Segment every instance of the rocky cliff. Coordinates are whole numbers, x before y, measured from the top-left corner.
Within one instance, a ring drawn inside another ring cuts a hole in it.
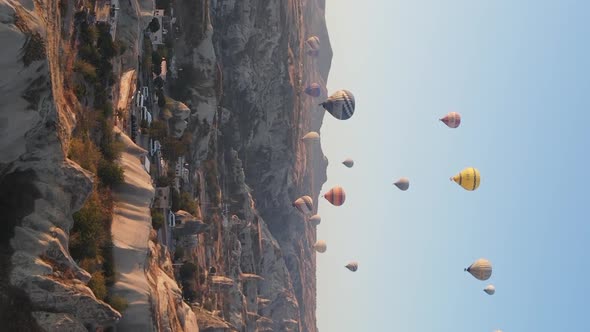
[[[72,215],[82,207],[93,189],[95,176],[67,157],[73,133],[79,123],[82,106],[75,95],[71,78],[78,46],[74,25],[74,14],[89,5],[83,1],[55,1],[1,0],[0,5],[0,36],[3,46],[0,56],[1,79],[0,122],[0,213],[3,217],[0,232],[0,323],[4,331],[91,331],[115,326],[123,315],[103,301],[88,286],[92,276],[72,259],[69,249],[71,231],[74,223]],[[198,331],[194,314],[182,299],[176,281],[160,267],[171,264],[170,256],[161,250],[158,245],[150,242],[150,259],[146,270],[152,299],[153,324],[159,331]],[[142,15],[152,15],[148,4],[134,1],[123,4],[123,23],[119,28],[122,40],[132,40],[141,34]],[[139,45],[131,46],[124,56],[113,59],[114,78],[122,76],[123,71],[136,67]],[[127,90],[135,81],[124,84]],[[148,208],[147,223],[151,229]],[[129,161],[139,165],[139,159]],[[115,81],[115,90],[120,85]]]
[[[301,195],[312,195],[316,204],[319,192],[326,179],[327,160],[318,145],[304,145],[300,138],[310,130],[319,131],[324,113],[317,108],[318,100],[326,97],[326,91],[316,100],[302,93],[305,85],[315,82],[325,86],[332,56],[324,18],[324,1],[275,1],[247,0],[242,1],[178,1],[176,7],[179,16],[180,38],[175,47],[175,61],[182,70],[180,77],[190,87],[185,91],[177,90],[175,97],[191,107],[189,130],[193,133],[192,162],[206,174],[212,173],[211,160],[217,173],[207,184],[207,197],[199,197],[209,203],[204,213],[217,228],[212,232],[210,241],[203,237],[202,254],[198,257],[204,269],[213,264],[219,272],[235,281],[230,288],[216,293],[215,307],[231,326],[250,331],[316,331],[315,312],[315,254],[312,248],[317,233],[290,204]],[[310,58],[305,53],[305,41],[312,34],[322,39],[322,50],[318,58]],[[245,273],[258,275],[262,279],[250,280],[239,277]]]
[[[68,8],[60,8],[57,1],[34,2],[5,0],[0,2],[2,38],[2,106],[0,110],[0,159],[0,210],[3,217],[0,245],[2,249],[0,276],[0,319],[3,327],[10,331],[60,330],[85,331],[87,327],[112,325],[121,317],[119,313],[96,297],[86,285],[91,276],[73,261],[68,250],[69,232],[73,224],[72,213],[80,209],[92,187],[90,174],[79,166],[66,158],[70,135],[74,126],[77,100],[64,84],[64,76],[72,60],[70,43],[65,42],[71,34],[68,22],[72,17]]]

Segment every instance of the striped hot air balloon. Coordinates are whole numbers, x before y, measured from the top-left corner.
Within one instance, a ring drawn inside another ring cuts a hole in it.
[[[312,131],[302,137],[301,139],[307,142],[312,141],[316,141],[320,139],[320,135],[316,132]]]
[[[313,210],[313,201],[311,197],[309,196],[303,196],[295,200],[292,204],[292,206],[296,207],[302,214],[306,215],[312,212]]]
[[[472,167],[466,168],[456,175],[450,178],[450,180],[455,182],[465,189],[465,190],[472,191],[476,190],[479,186],[481,180],[480,173],[477,169]]]
[[[480,258],[468,267],[469,268],[463,269],[473,275],[478,280],[484,281],[490,278],[492,274],[492,266],[491,262],[486,259]]]
[[[318,240],[313,246],[316,251],[320,253],[322,253],[326,252],[327,248],[326,242],[323,240]]]
[[[350,91],[346,90],[339,90],[333,94],[324,102],[320,104],[323,108],[327,110],[331,115],[340,120],[346,120],[350,118],[354,114],[355,108],[355,99],[353,95]]]
[[[450,128],[456,128],[460,125],[461,121],[461,116],[459,113],[455,112],[451,112],[447,114],[446,114],[443,118],[439,119],[441,121]]]
[[[309,222],[314,226],[316,226],[320,224],[321,222],[321,217],[317,214],[310,217]]]
[[[317,83],[313,83],[306,87],[305,92],[307,94],[313,97],[319,97],[321,94],[321,86]]]
[[[353,159],[349,158],[346,159],[342,162],[346,167],[351,168],[354,166],[354,162]]]
[[[329,190],[324,196],[325,199],[335,206],[341,206],[345,201],[346,195],[343,188],[339,186],[337,186]]]
[[[350,261],[345,267],[350,270],[350,271],[355,272],[358,270],[358,262],[354,261]]]
[[[316,36],[310,36],[306,41],[306,43],[308,47],[307,54],[311,56],[317,56],[319,55],[320,47],[320,41],[318,37]]]
[[[410,186],[409,179],[405,177],[403,177],[398,180],[399,181],[394,182],[394,185],[399,189],[403,191],[405,191],[409,189],[409,184]]]

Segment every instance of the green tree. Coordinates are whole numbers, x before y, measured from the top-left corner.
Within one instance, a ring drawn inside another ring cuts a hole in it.
[[[152,209],[152,214],[151,212],[152,220],[152,226],[155,230],[159,230],[164,224],[165,221],[164,216],[161,212],[159,212],[154,209]]]
[[[168,127],[166,123],[163,121],[157,120],[152,122],[150,127],[149,130],[149,134],[150,138],[163,142],[164,138],[168,137]]]
[[[149,30],[153,33],[157,32],[160,28],[159,20],[158,19],[154,17],[151,22],[150,22],[148,26]]]
[[[114,162],[110,161],[102,160],[98,166],[97,174],[102,184],[111,187],[120,184],[124,183],[124,172],[123,168],[118,165]]]
[[[180,273],[181,279],[185,280],[189,280],[195,278],[197,270],[197,266],[194,263],[190,262],[186,262],[181,266],[180,271]]]

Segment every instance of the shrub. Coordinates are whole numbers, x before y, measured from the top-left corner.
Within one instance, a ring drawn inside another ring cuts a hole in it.
[[[104,273],[105,280],[106,286],[110,286],[114,285],[116,273],[115,269],[113,251],[113,244],[110,236],[103,245],[101,249],[103,260],[102,268]]]
[[[34,33],[28,35],[23,47],[22,60],[25,66],[28,67],[32,62],[45,59],[46,55],[45,44],[43,39],[39,33]]]
[[[172,180],[167,176],[159,176],[156,180],[156,186],[159,187],[164,187],[169,186],[172,184]]]
[[[197,270],[197,266],[194,263],[190,262],[186,262],[181,266],[180,271],[180,276],[182,280],[189,280],[195,278]]]
[[[175,212],[179,210],[180,210],[180,195],[178,191],[176,189],[172,188],[171,188],[170,192],[171,208],[172,211]]]
[[[75,138],[71,140],[68,158],[76,162],[83,168],[95,174],[97,173],[97,166],[99,162],[102,158],[101,154],[99,150],[90,139],[86,138],[82,139],[78,138]]]
[[[150,138],[161,141],[168,136],[168,127],[166,123],[162,121],[158,120],[152,122],[150,127],[149,130],[149,134]]]
[[[112,295],[114,296],[110,296],[107,303],[116,310],[121,313],[128,307],[128,303],[126,299],[122,297],[117,295]]]
[[[150,23],[149,22],[148,29],[153,33],[157,32],[160,28],[159,20],[158,19],[154,17]]]
[[[71,234],[70,243],[70,250],[73,258],[80,260],[84,258],[94,258],[98,256],[100,244],[104,242],[110,234],[106,232],[104,225],[104,220],[105,216],[110,219],[101,203],[98,193],[94,190],[81,209],[77,212],[73,214],[74,224]]]
[[[166,106],[166,98],[164,94],[161,90],[158,90],[156,93],[158,100],[158,105],[161,109],[162,108]]]
[[[169,161],[175,161],[179,157],[184,155],[187,153],[188,149],[187,145],[180,140],[171,137],[167,137],[162,143],[162,154],[164,158]]]
[[[188,212],[194,216],[197,212],[196,206],[196,202],[192,199],[191,195],[187,192],[182,192],[180,195],[180,203],[179,205],[180,209]]]
[[[94,294],[98,299],[103,300],[106,298],[107,294],[107,290],[104,277],[102,273],[102,272],[99,271],[92,274],[92,277],[88,284],[88,287],[92,290]]]
[[[164,216],[161,212],[159,212],[154,209],[153,208],[151,212],[152,222],[152,226],[155,230],[159,230],[164,224],[165,221]]]
[[[118,165],[114,162],[105,160],[102,160],[98,166],[97,174],[102,184],[103,184],[109,187],[124,183],[124,172],[123,168]]]
[[[96,67],[89,63],[83,60],[76,60],[74,64],[73,71],[81,73],[85,80],[89,82],[95,82],[97,78]]]
[[[174,261],[176,261],[181,260],[184,256],[184,248],[180,247],[176,247],[174,255]]]

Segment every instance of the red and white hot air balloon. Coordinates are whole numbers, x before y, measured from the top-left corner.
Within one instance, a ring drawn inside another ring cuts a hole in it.
[[[324,198],[329,201],[332,205],[337,206],[341,206],[345,201],[346,195],[343,188],[339,186],[337,186],[329,190],[325,195],[324,193]]]
[[[444,118],[438,119],[441,121],[450,128],[456,128],[460,125],[461,121],[461,116],[459,113],[455,112],[451,112],[447,114],[443,117]]]

